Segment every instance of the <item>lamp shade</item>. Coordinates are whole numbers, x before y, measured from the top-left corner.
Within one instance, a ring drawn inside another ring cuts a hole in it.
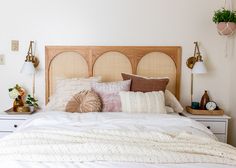
[[[33,63],[31,62],[25,61],[27,62],[24,62],[23,66],[20,72],[24,74],[31,75],[33,75],[35,73],[35,69]]]
[[[203,61],[197,61],[194,65],[192,71],[193,74],[202,74],[207,73],[207,70]]]

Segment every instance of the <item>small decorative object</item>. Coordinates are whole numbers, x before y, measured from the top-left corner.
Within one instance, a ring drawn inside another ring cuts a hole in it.
[[[200,105],[200,109],[205,110],[206,109],[206,105],[210,100],[208,94],[206,89],[201,99]]]
[[[217,104],[215,102],[211,101],[209,101],[206,105],[206,109],[212,111],[216,109],[217,108]]]
[[[191,69],[192,70],[191,73],[191,104],[193,101],[193,80],[194,74],[203,74],[207,73],[207,71],[203,61],[202,57],[200,53],[198,42],[194,42],[195,45],[194,54],[192,57],[189,57],[186,63],[187,67]]]
[[[199,102],[192,102],[192,106],[190,106],[194,109],[199,109],[200,105]]]
[[[30,95],[28,95],[27,98],[26,103],[28,106],[30,110],[28,111],[33,112],[38,108],[38,106],[37,102],[39,101]]]
[[[15,84],[17,85],[12,88],[7,89],[9,90],[9,97],[14,100],[13,105],[13,111],[16,112],[17,112],[17,108],[20,107],[24,106],[23,100],[22,99],[25,94],[25,90],[20,86],[17,84]]]
[[[18,112],[18,108],[21,107],[25,106],[24,105],[23,101],[21,96],[19,96],[16,98],[15,99],[13,103],[13,110],[14,112]]]
[[[223,8],[222,9],[215,11],[215,13],[213,17],[213,23],[214,21],[217,25],[217,29],[219,34],[222,35],[226,35],[228,36],[233,35],[233,34],[236,29],[236,11],[230,10]]]

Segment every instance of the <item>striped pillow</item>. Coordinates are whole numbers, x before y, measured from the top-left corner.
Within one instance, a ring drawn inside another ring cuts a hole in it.
[[[165,100],[163,91],[160,91],[156,92],[149,92],[145,93],[139,92],[121,92],[119,93],[121,98],[122,110],[124,112],[141,113],[145,112],[150,113],[156,113],[165,114],[166,112],[165,104]]]

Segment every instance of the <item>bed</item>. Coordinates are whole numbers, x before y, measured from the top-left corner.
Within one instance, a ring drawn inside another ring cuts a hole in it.
[[[60,168],[70,167],[74,168],[83,167],[145,167],[152,168],[184,167],[188,168],[197,167],[208,168],[212,167],[221,168],[232,168],[236,166],[236,152],[235,148],[227,144],[219,142],[209,130],[199,123],[187,118],[181,116],[177,113],[173,112],[168,114],[152,113],[144,113],[109,112],[71,113],[60,111],[45,111],[36,114],[19,127],[16,132],[0,140],[0,158],[2,167],[37,167],[44,168],[56,167]],[[57,93],[56,80],[59,78],[71,78],[80,77],[101,76],[103,81],[108,82],[122,80],[121,75],[122,72],[135,74],[150,77],[168,77],[170,81],[167,88],[178,100],[180,91],[181,47],[158,47],[154,46],[150,47],[92,46],[67,47],[63,46],[47,46],[46,51],[46,103],[52,101],[51,97]]]

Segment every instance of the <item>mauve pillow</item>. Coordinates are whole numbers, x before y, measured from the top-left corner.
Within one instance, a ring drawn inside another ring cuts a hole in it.
[[[161,91],[165,92],[167,84],[168,84],[169,80],[168,78],[149,78],[136,75],[130,74],[122,73],[123,80],[132,80],[131,85],[131,86],[130,90],[136,92],[148,92],[157,91]]]
[[[120,91],[128,91],[130,90],[131,80],[127,80],[123,81],[114,82],[102,83],[93,83],[92,86],[92,90],[96,92],[100,97],[102,101],[102,111],[105,112],[121,112],[121,102],[119,94]]]

